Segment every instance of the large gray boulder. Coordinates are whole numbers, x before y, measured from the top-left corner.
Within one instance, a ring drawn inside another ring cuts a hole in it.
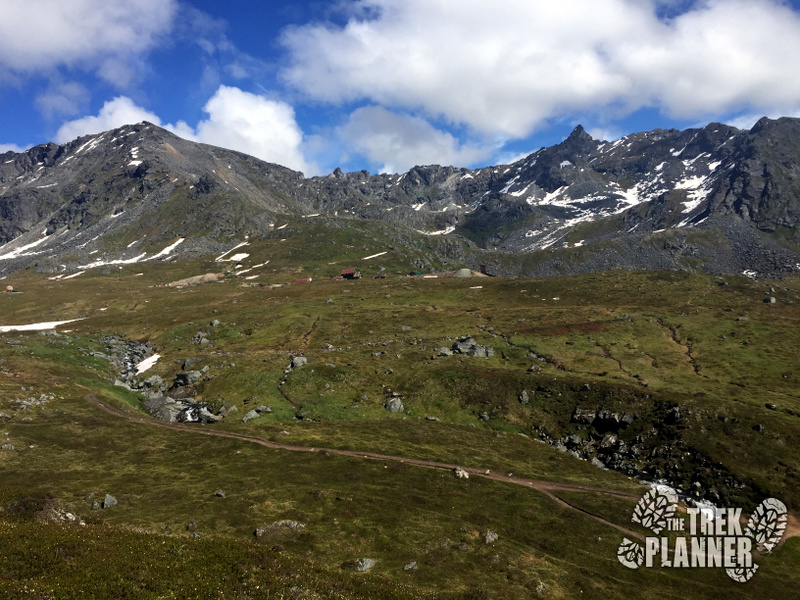
[[[164,381],[159,375],[154,375],[143,381],[144,386],[154,388],[159,388],[163,385]]]
[[[148,413],[159,420],[170,422],[177,422],[182,408],[171,398],[163,396],[155,396],[143,404]]]
[[[454,467],[453,472],[454,476],[459,479],[469,479],[469,475],[467,471],[460,467]]]
[[[211,423],[215,423],[219,421],[223,418],[222,416],[213,414],[207,408],[203,407],[198,411],[198,418],[199,422],[207,424]]]
[[[251,410],[242,418],[242,422],[245,423],[249,421],[250,420],[258,418],[261,414],[256,410]]]
[[[393,413],[399,413],[404,411],[404,406],[401,398],[397,397],[393,397],[385,403],[385,408]]]
[[[177,374],[175,378],[173,386],[178,387],[191,385],[199,381],[202,377],[202,371],[194,371],[182,372]]]
[[[296,356],[291,358],[291,368],[298,368],[307,364],[309,360],[305,357],[301,356]]]
[[[466,336],[461,338],[454,343],[452,347],[453,353],[466,355],[473,357],[490,357],[494,355],[493,348],[492,346],[485,346],[478,344],[476,340],[470,336]]]
[[[374,560],[367,558],[361,558],[356,561],[355,567],[357,572],[364,572],[368,571],[373,568],[377,564]]]

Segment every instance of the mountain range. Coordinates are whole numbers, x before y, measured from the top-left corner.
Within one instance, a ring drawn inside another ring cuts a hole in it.
[[[233,239],[285,238],[314,220],[334,229],[354,222],[375,223],[399,246],[423,242],[440,264],[484,265],[491,274],[519,276],[551,276],[615,269],[674,269],[782,278],[800,267],[800,119],[762,119],[748,131],[716,123],[686,131],[658,130],[630,135],[611,143],[594,139],[579,125],[563,143],[536,151],[513,164],[475,169],[420,165],[403,174],[344,173],[338,169],[328,176],[307,178],[303,174],[236,152],[185,140],[149,123],[134,124],[60,145],[50,143],[0,157],[0,275],[26,267],[49,273],[207,255],[229,248]]]

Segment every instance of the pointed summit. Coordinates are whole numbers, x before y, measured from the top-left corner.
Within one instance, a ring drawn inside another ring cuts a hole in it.
[[[569,140],[594,141],[591,135],[587,133],[581,124],[578,124],[567,138],[568,142]]]
[[[584,129],[582,125],[578,125],[560,146],[561,148],[565,149],[568,153],[576,155],[583,154],[587,154],[595,150],[599,143],[592,138]]]

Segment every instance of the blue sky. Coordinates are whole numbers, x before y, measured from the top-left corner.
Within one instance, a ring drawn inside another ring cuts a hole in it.
[[[419,163],[474,167],[505,163],[562,140],[579,122],[596,138],[615,139],[632,132],[657,128],[688,128],[716,120],[747,128],[762,116],[800,116],[800,0],[429,0],[297,0],[292,2],[183,0],[0,0],[0,153],[51,141],[59,142],[148,119],[186,138],[235,149],[314,175],[341,169],[402,172]]]

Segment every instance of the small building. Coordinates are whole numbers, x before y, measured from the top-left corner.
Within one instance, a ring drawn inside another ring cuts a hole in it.
[[[360,270],[354,269],[342,269],[341,275],[345,280],[361,279],[362,275]]]
[[[386,273],[381,272],[374,275],[374,279],[384,279],[387,277]]]

